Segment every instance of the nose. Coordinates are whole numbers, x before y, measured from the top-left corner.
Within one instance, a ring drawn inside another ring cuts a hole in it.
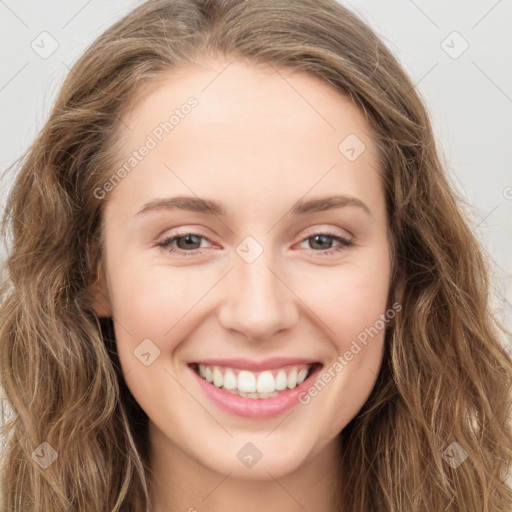
[[[280,271],[271,258],[265,256],[271,251],[264,251],[256,261],[249,263],[235,254],[234,267],[225,279],[224,297],[219,316],[222,327],[231,332],[235,331],[247,338],[254,341],[262,341],[274,338],[276,334],[292,327],[298,321],[298,310],[296,304],[297,299],[293,292],[287,285],[286,272]]]

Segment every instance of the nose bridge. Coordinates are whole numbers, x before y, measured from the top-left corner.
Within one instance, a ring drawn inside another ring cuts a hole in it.
[[[264,339],[283,329],[289,328],[296,319],[296,311],[293,301],[293,295],[284,284],[286,280],[278,274],[280,266],[270,248],[265,248],[252,237],[248,237],[240,243],[233,258],[233,269],[227,281],[227,288],[223,301],[224,302],[221,317],[221,321],[226,329],[237,330],[249,337],[255,339]]]

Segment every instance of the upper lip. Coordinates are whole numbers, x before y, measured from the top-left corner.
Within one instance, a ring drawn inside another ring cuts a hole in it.
[[[222,366],[246,370],[256,372],[274,369],[289,365],[309,365],[319,363],[319,360],[301,358],[275,357],[259,361],[256,361],[242,358],[230,359],[206,359],[194,361],[195,364],[202,364],[208,366]]]

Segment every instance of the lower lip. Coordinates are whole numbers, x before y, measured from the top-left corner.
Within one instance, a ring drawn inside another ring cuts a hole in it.
[[[295,388],[287,391],[281,392],[278,396],[269,398],[259,399],[244,398],[216,387],[202,378],[191,368],[190,369],[207,397],[215,404],[225,411],[236,415],[253,419],[264,419],[278,416],[286,412],[298,403],[299,395],[310,387],[312,382],[323,367],[319,366],[312,373],[308,378]]]

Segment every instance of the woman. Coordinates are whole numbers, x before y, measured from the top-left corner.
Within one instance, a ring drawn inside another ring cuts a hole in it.
[[[501,344],[488,305],[487,265],[439,161],[428,116],[408,77],[375,34],[358,18],[335,2],[157,0],[145,3],[102,34],[75,65],[60,93],[47,123],[27,154],[8,202],[3,229],[12,237],[0,326],[2,385],[15,415],[5,426],[6,450],[2,488],[3,510],[152,511],[205,510],[510,511],[512,492],[506,480],[512,457],[510,422],[512,362]]]

